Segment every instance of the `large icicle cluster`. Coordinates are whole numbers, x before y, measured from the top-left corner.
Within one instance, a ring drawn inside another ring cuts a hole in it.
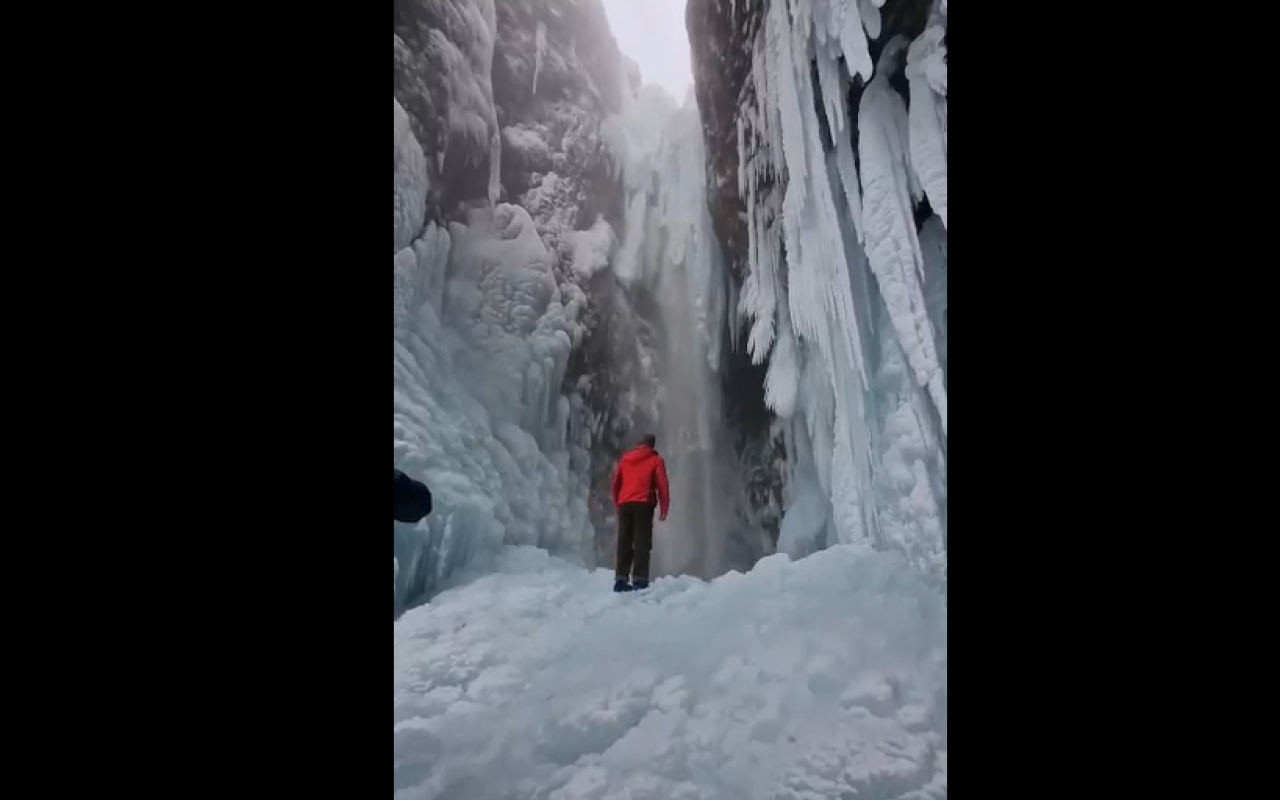
[[[740,189],[748,211],[749,267],[738,310],[752,321],[746,348],[757,364],[768,358],[767,401],[781,418],[796,418],[792,448],[812,459],[814,469],[795,469],[791,508],[805,519],[786,523],[782,546],[798,554],[825,544],[870,538],[878,544],[902,550],[930,572],[945,574],[945,443],[947,427],[945,341],[936,330],[945,319],[945,282],[940,296],[927,285],[930,272],[945,271],[946,179],[946,117],[945,4],[934,8],[927,28],[909,47],[900,37],[884,44],[874,65],[871,56],[882,31],[881,0],[770,0],[754,46],[753,75],[741,100],[739,121]],[[929,271],[912,210],[925,194],[941,221],[932,234],[932,252],[943,253],[942,266]],[[910,110],[888,80],[905,57],[911,96]],[[814,524],[813,481],[831,504],[827,525]],[[853,120],[847,101],[852,87],[863,89]]]
[[[947,111],[946,106],[947,80],[946,49],[941,43],[946,34],[944,18],[936,12],[925,31],[909,46],[905,73],[910,85],[910,103],[909,118],[911,163],[923,186],[932,208],[946,226],[947,220]],[[945,14],[946,3],[942,2],[942,10]]]

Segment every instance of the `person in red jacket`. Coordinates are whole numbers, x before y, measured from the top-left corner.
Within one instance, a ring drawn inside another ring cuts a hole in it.
[[[620,592],[645,589],[648,585],[655,505],[659,511],[659,519],[665,522],[669,509],[669,485],[664,461],[656,450],[656,436],[647,433],[635,448],[622,456],[613,474],[611,490],[618,519],[617,553],[614,592]]]

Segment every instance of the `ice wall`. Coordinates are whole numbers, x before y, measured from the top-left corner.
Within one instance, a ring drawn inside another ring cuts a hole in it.
[[[395,250],[394,446],[396,466],[429,484],[435,499],[435,511],[419,526],[395,525],[395,595],[397,610],[437,589],[462,567],[493,555],[504,544],[535,545],[567,558],[590,563],[592,531],[586,513],[586,452],[567,440],[572,403],[559,392],[583,300],[575,286],[559,286],[551,273],[551,258],[525,209],[505,204],[471,211],[466,224],[454,223],[446,230],[422,218],[421,202],[426,178],[419,148],[396,103]]]
[[[753,73],[739,112],[740,190],[748,212],[749,268],[738,310],[752,322],[746,346],[757,363],[769,362],[767,401],[781,418],[792,420],[792,452],[812,462],[812,468],[794,468],[783,545],[796,555],[833,543],[866,540],[903,552],[930,575],[945,577],[945,538],[947,399],[945,372],[946,109],[945,6],[935,7],[924,31],[912,44],[898,37],[881,44],[883,2],[869,0],[772,0],[754,44]],[[927,247],[917,231],[913,210],[926,196],[937,216],[927,224]],[[890,82],[905,62],[911,108]],[[824,499],[825,523],[816,525],[815,490]]]

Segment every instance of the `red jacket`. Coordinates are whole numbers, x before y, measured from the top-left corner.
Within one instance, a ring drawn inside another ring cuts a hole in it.
[[[640,445],[622,456],[612,478],[612,499],[616,507],[624,503],[641,503],[654,504],[656,499],[661,514],[666,516],[669,506],[669,486],[663,458],[648,445]]]

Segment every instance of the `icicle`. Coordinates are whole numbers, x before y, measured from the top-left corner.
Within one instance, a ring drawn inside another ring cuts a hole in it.
[[[837,138],[835,155],[840,180],[856,233],[857,243],[862,244],[865,240],[862,217],[862,201],[858,175],[850,138],[847,133]]]
[[[861,20],[870,38],[874,40],[880,38],[882,21],[880,10],[884,0],[877,2],[873,0],[858,0]]]
[[[491,208],[497,204],[500,198],[501,154],[501,134],[495,126],[490,141],[490,152],[488,198]]]
[[[793,32],[795,38],[793,43],[802,45],[799,49],[803,51],[805,49],[803,45],[808,41],[813,23],[813,4],[818,2],[818,10],[820,14],[825,12],[827,8],[826,0],[789,0],[789,27]],[[804,54],[800,52],[794,64],[798,72],[802,66],[807,69],[807,63],[799,59]]]
[[[762,363],[773,339],[774,311],[772,297],[765,297],[765,289],[761,284],[771,279],[765,274],[765,267],[760,251],[761,246],[758,217],[755,206],[755,182],[749,184],[747,197],[748,255],[749,271],[743,286],[743,292],[740,299],[740,317],[753,319],[747,342],[747,353],[751,356],[753,365]]]
[[[779,332],[776,344],[773,350],[765,380],[765,402],[781,419],[790,419],[795,414],[799,377],[799,370],[795,340],[791,330],[789,315],[785,305],[779,308]]]
[[[776,100],[773,106],[781,123],[784,160],[788,170],[790,185],[806,185],[803,121],[803,112],[798,98],[792,51],[792,32],[784,3],[775,1],[771,6],[768,20],[769,58],[769,71],[777,85]],[[788,190],[784,203],[784,220],[797,218],[802,210],[803,192]],[[788,236],[788,241],[795,237]]]
[[[736,119],[736,137],[737,151],[739,155],[737,173],[739,196],[745,195],[747,191],[746,178],[748,168],[745,147],[745,133],[746,119],[744,115],[739,114]]]
[[[864,82],[870,80],[873,70],[867,39],[863,29],[861,16],[852,5],[852,0],[838,6],[839,10],[834,21],[839,27],[839,40],[848,66],[852,74],[859,74]]]
[[[945,226],[947,225],[947,158],[945,109],[939,102],[939,95],[945,96],[947,77],[946,52],[941,43],[946,31],[934,19],[935,24],[927,28],[911,45],[908,51],[905,74],[909,81],[910,97],[909,122],[909,147],[912,167],[929,199],[930,204]]]
[[[913,173],[906,159],[901,118],[906,114],[900,97],[889,84],[885,64],[900,50],[891,43],[882,56],[882,67],[864,92],[859,109],[859,142],[867,255],[917,384],[928,389],[940,416],[944,437],[947,431],[947,398],[934,345],[935,340],[922,291],[923,259],[915,228],[911,198]]]
[[[829,128],[833,141],[843,134],[847,126],[845,83],[842,79],[838,55],[834,56],[825,52],[823,47],[824,52],[818,54],[816,61],[822,98]]]
[[[540,20],[537,23],[535,35],[535,68],[532,89],[532,94],[536,96],[537,92],[538,81],[546,47],[546,27],[544,21]]]

